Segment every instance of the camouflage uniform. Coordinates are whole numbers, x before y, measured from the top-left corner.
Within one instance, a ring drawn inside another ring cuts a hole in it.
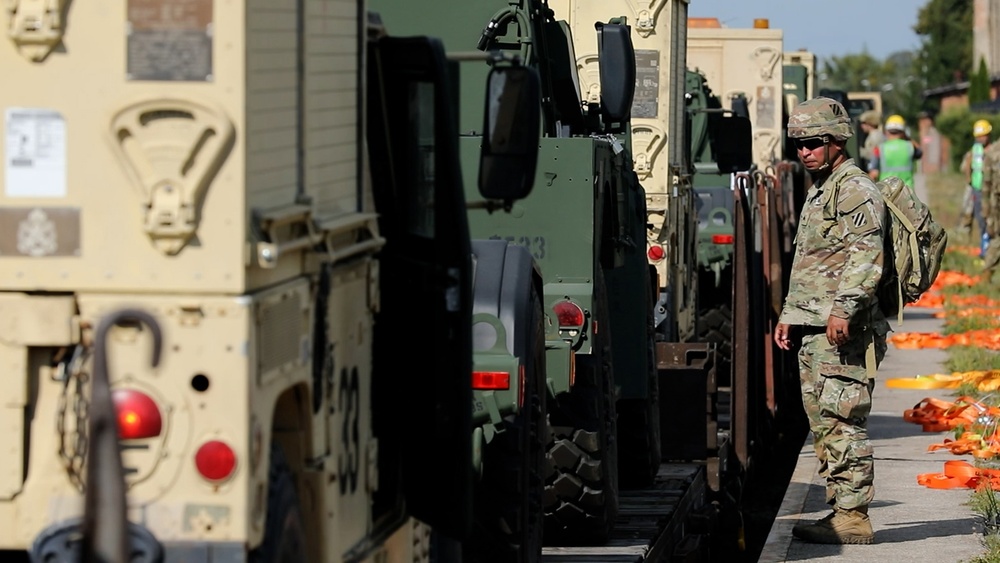
[[[849,159],[835,168],[826,180],[815,184],[809,189],[800,218],[789,288],[779,322],[801,327],[802,344],[798,354],[802,395],[820,465],[820,473],[827,481],[826,500],[838,510],[866,510],[873,497],[873,450],[866,430],[876,369],[884,356],[889,325],[879,308],[875,292],[882,275],[885,208],[881,194],[873,181]],[[842,346],[830,345],[825,333],[830,315],[849,320],[849,340]],[[797,120],[809,120],[808,108],[798,110],[789,120],[789,134],[805,137],[806,133],[793,128]]]
[[[826,181],[810,188],[800,219],[789,289],[779,322],[803,326],[802,346],[799,352],[800,378],[804,405],[809,419],[821,473],[827,480],[827,502],[844,510],[867,506],[873,498],[873,450],[868,438],[866,427],[875,380],[870,375],[885,356],[888,324],[873,295],[882,274],[884,203],[875,185],[850,159],[840,165]],[[840,347],[829,344],[825,334],[826,320],[831,315],[850,320],[850,342]],[[835,219],[823,211],[833,194],[838,194]],[[875,367],[865,364],[868,347],[875,346]]]
[[[984,258],[984,271],[991,272],[1000,262],[1000,143],[993,142],[988,146],[984,154],[982,186],[981,191],[981,211],[986,221],[986,231],[990,238],[990,243]]]

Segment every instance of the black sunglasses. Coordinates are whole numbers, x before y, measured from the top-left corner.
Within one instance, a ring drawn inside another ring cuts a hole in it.
[[[826,144],[826,138],[821,136],[819,137],[813,137],[797,139],[794,139],[795,148],[800,149],[804,148],[810,150],[816,149]]]

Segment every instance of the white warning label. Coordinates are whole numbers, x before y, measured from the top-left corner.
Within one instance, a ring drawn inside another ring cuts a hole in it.
[[[4,160],[4,192],[7,197],[57,198],[66,196],[66,130],[64,117],[54,110],[41,108],[8,108],[5,113]]]

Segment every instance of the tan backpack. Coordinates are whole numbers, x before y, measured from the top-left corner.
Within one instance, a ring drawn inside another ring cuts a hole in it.
[[[891,177],[877,183],[887,209],[888,226],[885,230],[886,236],[886,264],[878,293],[880,307],[887,318],[898,314],[898,320],[902,323],[902,307],[918,300],[931,286],[939,273],[948,238],[946,230],[933,220],[930,210],[903,181],[895,177]]]
[[[882,277],[876,293],[881,310],[887,318],[896,316],[901,324],[903,306],[916,301],[930,288],[939,273],[948,238],[946,230],[934,221],[927,205],[919,199],[914,190],[897,177],[890,177],[876,183],[882,196],[886,209],[886,220],[884,224],[885,244],[885,259]],[[837,195],[835,190],[827,201],[823,212],[833,218]],[[859,169],[856,175],[865,175]]]

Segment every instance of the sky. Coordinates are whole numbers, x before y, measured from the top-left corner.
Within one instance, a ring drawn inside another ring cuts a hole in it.
[[[827,1],[805,0],[690,0],[689,17],[717,17],[726,28],[751,28],[755,18],[769,18],[770,28],[783,30],[785,52],[804,48],[815,54],[822,61],[830,57],[867,52],[880,60],[897,51],[918,49],[920,42],[919,36],[913,31],[919,9],[927,4],[928,0],[839,0]]]

